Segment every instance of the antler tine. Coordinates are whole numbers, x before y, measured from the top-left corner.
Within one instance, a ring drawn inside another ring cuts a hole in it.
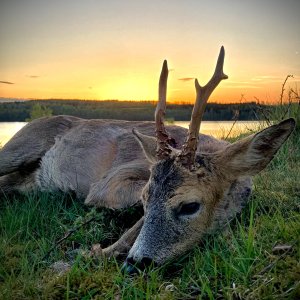
[[[156,138],[157,136],[157,155],[159,159],[163,159],[169,156],[171,149],[167,146],[171,143],[171,139],[168,134],[165,128],[164,123],[164,118],[166,107],[167,84],[168,74],[168,69],[167,62],[168,61],[164,60],[160,77],[159,84],[159,97],[157,105],[155,112]]]
[[[195,79],[196,99],[192,113],[187,140],[184,144],[180,157],[181,163],[188,168],[191,169],[193,168],[198,142],[200,125],[205,109],[208,100],[210,96],[213,91],[222,80],[229,77],[223,73],[224,58],[225,54],[224,47],[222,46],[219,54],[214,74],[208,83],[203,87],[200,86],[197,79]]]

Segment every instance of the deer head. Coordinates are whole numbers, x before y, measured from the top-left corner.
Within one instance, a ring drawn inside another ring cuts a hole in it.
[[[168,134],[165,128],[163,118],[165,113],[168,69],[166,60],[164,61],[159,83],[159,99],[155,113],[156,133],[156,138],[144,135],[135,130],[133,132],[144,152],[146,157],[151,163],[151,175],[141,195],[145,213],[143,226],[134,244],[129,253],[125,266],[137,264],[144,265],[153,261],[158,264],[163,264],[166,260],[181,254],[195,245],[209,230],[216,215],[216,208],[222,199],[224,194],[237,179],[254,175],[266,167],[277,151],[293,130],[295,123],[294,119],[289,119],[227,146],[223,149],[214,153],[206,153],[196,152],[199,136],[199,130],[201,121],[209,96],[221,81],[228,78],[223,72],[224,56],[224,49],[222,46],[217,62],[215,71],[209,82],[202,88],[195,79],[196,99],[192,114],[187,137],[181,150],[174,149],[174,141]]]

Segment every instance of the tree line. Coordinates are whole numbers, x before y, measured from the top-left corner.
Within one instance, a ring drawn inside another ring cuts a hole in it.
[[[139,121],[150,121],[154,119],[154,114],[156,102],[152,101],[119,101],[115,100],[99,101],[69,100],[29,100],[31,101],[17,102],[0,103],[0,122],[25,121],[31,120],[37,117],[45,115],[70,115],[90,119],[117,119]],[[261,108],[253,101],[248,103],[234,104],[228,104],[208,103],[204,115],[203,120],[211,121],[224,120],[256,120]],[[167,104],[166,118],[170,120],[183,121],[189,121],[193,106],[192,104]]]

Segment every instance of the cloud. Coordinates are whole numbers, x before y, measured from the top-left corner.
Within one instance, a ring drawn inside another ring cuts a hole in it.
[[[7,84],[15,84],[12,82],[4,81],[0,81],[0,83]]]
[[[26,75],[26,77],[33,78],[33,79],[38,78],[41,76],[35,75]]]
[[[177,80],[184,81],[190,81],[196,79],[191,77],[190,77],[186,77],[184,78],[180,78]]]
[[[241,84],[239,85],[231,85],[223,86],[223,88],[236,89],[257,89],[261,88],[261,87],[254,85]]]
[[[253,81],[268,81],[272,80],[271,81],[280,79],[280,77],[276,76],[266,75],[262,75],[264,76],[256,76],[250,79]]]
[[[287,76],[275,76],[266,75],[262,76],[256,76],[252,78],[251,79],[252,83],[255,84],[261,84],[259,85],[268,84],[280,84],[282,85],[286,77]],[[288,83],[300,82],[299,81],[299,75],[294,75],[293,77],[288,79]]]
[[[227,83],[230,84],[240,84],[238,85],[243,84],[253,84],[253,82],[247,81],[237,81],[229,80],[231,81]]]

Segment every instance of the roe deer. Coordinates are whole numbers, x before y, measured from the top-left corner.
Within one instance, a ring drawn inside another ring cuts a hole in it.
[[[144,208],[144,216],[115,243],[101,252],[107,255],[116,255],[130,251],[123,267],[129,271],[135,271],[133,265],[145,265],[153,261],[158,264],[183,253],[199,242],[206,235],[225,225],[239,212],[248,200],[251,190],[251,177],[266,167],[280,147],[291,133],[295,125],[294,119],[288,119],[232,144],[199,133],[200,124],[209,96],[221,81],[228,77],[223,73],[224,55],[224,48],[221,47],[215,71],[209,82],[202,88],[195,79],[196,99],[188,131],[178,126],[167,126],[168,134],[163,121],[166,105],[166,100],[168,69],[166,60],[163,64],[159,82],[159,99],[155,113],[155,122],[139,122],[104,120],[86,120],[69,116],[58,116],[42,118],[31,122],[16,134],[0,151],[0,189],[5,193],[18,191],[27,192],[32,190],[74,192],[89,205],[102,206],[118,209],[141,203]]]

